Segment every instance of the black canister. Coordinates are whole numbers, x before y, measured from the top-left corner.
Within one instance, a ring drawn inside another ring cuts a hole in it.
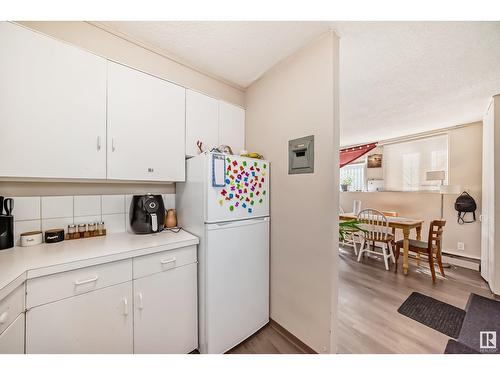
[[[65,235],[64,229],[50,229],[45,231],[44,236],[45,243],[55,243],[64,241],[64,233]]]
[[[0,250],[11,248],[14,246],[14,219],[12,215],[0,215]]]

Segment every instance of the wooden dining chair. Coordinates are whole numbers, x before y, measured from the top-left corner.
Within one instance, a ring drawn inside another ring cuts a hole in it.
[[[365,232],[360,232],[361,240],[361,245],[358,257],[358,262],[360,262],[361,258],[364,253],[371,253],[384,256],[383,257],[386,270],[389,270],[389,258],[395,263],[395,258],[393,252],[394,238],[391,232],[387,218],[382,212],[372,209],[364,209],[358,215],[358,220],[362,223],[360,226]],[[376,244],[381,244],[382,253],[375,251]],[[373,250],[370,250],[370,242],[372,245]],[[366,244],[368,248],[364,248]]]
[[[430,225],[428,238],[427,242],[410,239],[409,251],[414,252],[418,255],[422,254],[427,255],[433,283],[435,283],[436,278],[434,264],[434,257],[436,257],[440,272],[443,277],[445,277],[441,254],[442,246],[442,240],[443,228],[446,224],[446,220],[433,220]],[[402,240],[396,242],[396,270],[397,272],[398,261],[400,252],[404,245]]]

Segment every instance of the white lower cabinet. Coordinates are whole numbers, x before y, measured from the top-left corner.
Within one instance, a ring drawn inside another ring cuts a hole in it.
[[[132,281],[127,282],[35,307],[26,312],[26,353],[133,353],[133,324],[132,301]]]
[[[97,353],[150,353],[183,354],[191,352],[198,347],[197,279],[196,245],[179,248],[133,258],[44,276],[28,280],[26,290],[26,353],[31,354],[39,353],[56,354],[72,353],[76,354]],[[21,322],[16,321],[0,335],[0,353],[24,349],[24,313]],[[7,311],[23,312],[23,307],[18,300],[24,288],[0,302],[0,307]]]
[[[162,272],[134,280],[134,353],[160,353],[179,354],[188,353],[197,348],[198,344],[197,328],[197,263],[191,264],[166,270]]]
[[[18,316],[11,325],[7,327],[5,331],[0,334],[0,354],[24,354],[25,330],[25,317],[24,313]]]

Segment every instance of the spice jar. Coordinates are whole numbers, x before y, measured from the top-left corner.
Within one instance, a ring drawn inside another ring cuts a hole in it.
[[[97,234],[101,236],[101,235],[105,235],[106,233],[105,227],[105,223],[102,221],[97,223]]]
[[[78,230],[79,238],[84,238],[87,230],[87,225],[85,224],[79,224],[78,226]]]
[[[92,222],[88,224],[88,231],[90,236],[94,236],[96,231],[96,223],[94,222]]]
[[[77,229],[76,225],[72,224],[71,224],[69,225],[68,226],[68,238],[70,239],[74,239],[79,238],[79,234],[77,233]]]

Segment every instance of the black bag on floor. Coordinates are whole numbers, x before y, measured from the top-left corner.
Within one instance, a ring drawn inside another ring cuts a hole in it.
[[[473,197],[469,195],[465,190],[455,201],[455,208],[458,212],[458,216],[457,220],[458,224],[471,223],[476,221],[475,211],[477,207],[476,203]],[[473,221],[465,221],[465,216],[468,212],[473,214]]]

